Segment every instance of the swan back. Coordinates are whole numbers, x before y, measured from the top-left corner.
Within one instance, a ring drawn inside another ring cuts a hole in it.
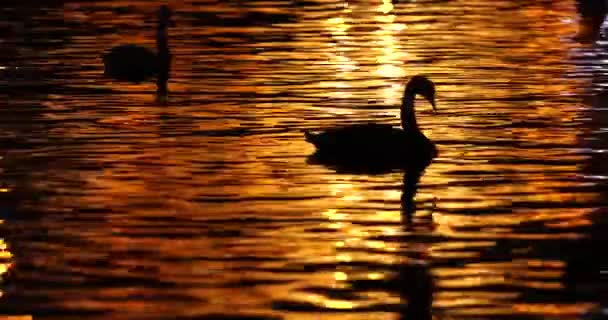
[[[388,125],[380,124],[363,124],[353,126],[334,128],[319,133],[305,132],[306,141],[314,145],[318,151],[314,154],[315,162],[344,167],[359,168],[364,171],[383,172],[405,168],[418,168],[426,166],[438,154],[435,145],[425,136],[421,133],[408,132]]]

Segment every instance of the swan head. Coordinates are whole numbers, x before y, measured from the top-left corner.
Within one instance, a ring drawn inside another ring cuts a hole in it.
[[[436,112],[435,97],[435,86],[433,82],[424,75],[416,75],[411,78],[408,82],[406,86],[404,98],[405,100],[405,96],[410,95],[414,96],[414,95],[418,94],[425,98],[431,105],[434,112]]]

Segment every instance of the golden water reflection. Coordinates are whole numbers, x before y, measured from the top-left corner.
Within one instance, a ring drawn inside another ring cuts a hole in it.
[[[64,67],[64,88],[42,98],[39,114],[13,123],[32,121],[40,127],[20,132],[49,143],[7,155],[17,165],[6,169],[24,174],[41,200],[27,205],[32,211],[53,212],[23,223],[35,233],[53,235],[48,241],[17,236],[25,269],[31,268],[52,299],[37,308],[57,308],[68,313],[91,312],[92,316],[136,317],[154,310],[152,318],[233,314],[278,316],[284,319],[395,319],[416,312],[442,318],[500,318],[506,316],[575,318],[593,305],[560,298],[566,290],[562,280],[567,261],[559,250],[580,238],[596,223],[591,215],[603,205],[601,189],[588,188],[587,165],[593,156],[580,144],[593,133],[582,119],[588,106],[583,96],[591,79],[570,76],[577,71],[570,54],[585,47],[573,39],[579,28],[575,0],[561,0],[550,3],[475,0],[442,2],[377,0],[286,2],[282,1],[210,2],[170,1],[177,25],[169,30],[174,58],[168,107],[155,104],[153,84],[128,85],[103,78],[100,52],[127,41],[154,48],[154,13],[160,1],[69,2],[60,12],[61,20],[84,25],[80,30],[67,30],[70,42],[48,50],[46,64]],[[376,175],[342,174],[306,161],[314,149],[303,140],[303,129],[372,121],[397,125],[404,79],[419,73],[427,74],[437,85],[438,114],[432,114],[423,100],[417,102],[418,120],[425,134],[437,143],[440,155],[422,176],[416,196],[417,211],[409,224],[403,215],[403,173]],[[432,310],[417,310],[409,288],[433,288]],[[26,277],[15,297],[31,297],[35,288]],[[28,156],[39,157],[44,166],[27,162]]]

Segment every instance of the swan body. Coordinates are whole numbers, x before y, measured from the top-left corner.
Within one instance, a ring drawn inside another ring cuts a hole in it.
[[[437,154],[437,150],[435,146],[418,128],[415,116],[414,103],[415,96],[419,94],[426,98],[435,109],[434,97],[435,93],[434,85],[427,77],[418,75],[413,77],[407,84],[401,105],[401,120],[402,128],[397,128],[389,125],[372,123],[333,128],[317,133],[306,131],[305,135],[306,141],[313,144],[317,149],[313,157],[315,161],[328,164],[357,166],[375,171],[381,171],[400,168],[426,167]]]
[[[103,58],[105,69],[105,75],[115,79],[120,80],[138,83],[146,80],[158,74],[159,70],[157,60],[157,56],[154,52],[147,48],[131,44],[127,44],[112,48],[110,52],[104,55]]]
[[[168,46],[168,35],[167,28],[171,23],[171,12],[167,5],[162,5],[159,10],[159,21],[157,29],[157,53],[145,47],[132,44],[121,45],[113,48],[102,57],[104,65],[104,74],[117,80],[139,83],[155,76],[168,78],[171,55]]]

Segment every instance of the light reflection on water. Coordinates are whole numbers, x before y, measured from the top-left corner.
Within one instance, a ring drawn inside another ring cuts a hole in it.
[[[170,45],[174,58],[168,107],[156,104],[153,83],[130,85],[103,78],[100,54],[112,46],[128,42],[154,47],[154,16],[160,1],[69,2],[61,7],[31,12],[13,11],[14,24],[29,16],[22,35],[7,33],[6,42],[16,57],[27,51],[27,58],[1,57],[0,66],[22,64],[30,74],[2,73],[0,94],[4,96],[0,138],[2,142],[3,226],[7,246],[0,257],[9,269],[1,305],[6,314],[46,314],[58,320],[74,314],[91,318],[134,319],[243,315],[285,319],[368,319],[423,318],[453,319],[474,317],[488,319],[551,317],[574,319],[601,300],[601,288],[592,289],[594,298],[582,298],[562,279],[582,236],[601,231],[605,189],[596,177],[604,175],[601,138],[608,119],[598,107],[603,97],[589,94],[604,82],[595,57],[584,54],[602,49],[578,38],[581,28],[575,1],[320,1],[269,1],[227,2],[171,1],[177,26],[170,29]],[[437,83],[439,113],[434,116],[421,100],[417,116],[426,135],[437,143],[440,154],[421,177],[416,196],[417,213],[407,222],[402,196],[410,191],[401,172],[382,175],[343,174],[306,161],[314,149],[303,140],[302,130],[371,120],[397,125],[404,79],[421,72]],[[596,256],[590,266],[605,261]]]

